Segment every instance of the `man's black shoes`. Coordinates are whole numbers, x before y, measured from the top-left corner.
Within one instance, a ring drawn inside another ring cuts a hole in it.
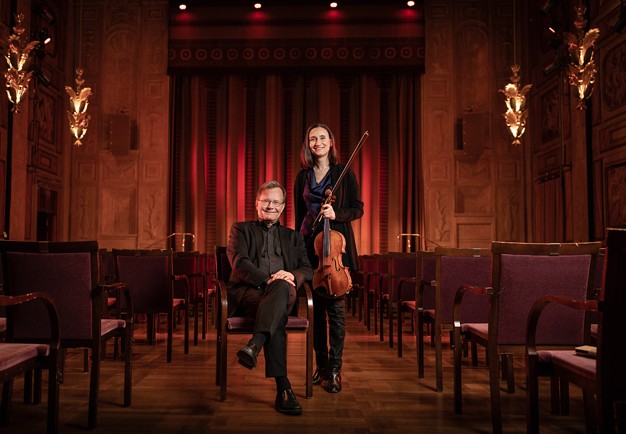
[[[327,392],[332,393],[338,393],[342,390],[341,379],[340,371],[333,369],[329,374],[327,382],[326,387]]]
[[[316,385],[322,383],[326,376],[326,369],[320,368],[318,366],[312,378],[312,383]]]
[[[237,353],[238,361],[239,364],[248,369],[252,369],[256,367],[257,361],[257,357],[260,349],[257,345],[253,343],[249,343],[249,344],[240,349]]]
[[[291,415],[302,415],[302,408],[295,395],[292,389],[287,389],[279,393],[278,393],[276,397],[275,406],[276,410],[284,414]]]

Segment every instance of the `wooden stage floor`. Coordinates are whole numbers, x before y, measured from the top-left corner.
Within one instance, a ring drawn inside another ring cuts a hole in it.
[[[444,347],[444,393],[434,392],[434,348],[428,346],[425,352],[426,370],[424,380],[417,379],[415,344],[409,331],[404,334],[404,358],[398,358],[394,349],[370,332],[354,317],[348,316],[343,373],[343,392],[329,395],[319,386],[314,386],[314,397],[308,400],[304,398],[304,334],[291,335],[289,339],[289,378],[304,410],[302,416],[285,416],[274,410],[275,380],[264,378],[264,362],[262,356],[255,371],[246,370],[236,363],[235,353],[247,340],[247,336],[229,337],[228,395],[226,402],[218,402],[219,390],[215,383],[215,331],[211,329],[206,341],[200,341],[197,346],[190,345],[190,354],[183,356],[182,326],[178,326],[174,342],[173,362],[167,365],[165,358],[165,334],[160,334],[156,346],[145,344],[145,328],[140,324],[135,331],[136,343],[133,350],[133,394],[131,408],[122,407],[123,363],[107,359],[102,365],[99,411],[96,433],[339,433],[490,433],[491,429],[487,370],[482,359],[478,367],[464,369],[464,414],[456,415],[453,410],[452,353],[448,346]],[[70,351],[67,356],[65,382],[61,387],[60,434],[86,432],[89,374],[82,371],[82,351]],[[575,386],[571,387],[571,414],[567,416],[551,415],[549,407],[549,385],[545,381],[541,385],[541,405],[542,433],[585,433],[581,393]],[[22,379],[15,381],[10,424],[0,432],[13,433],[45,433],[45,402],[37,407],[22,404],[23,383]],[[504,429],[507,433],[526,433],[524,372],[522,359],[515,363],[517,387],[515,394],[502,393]]]

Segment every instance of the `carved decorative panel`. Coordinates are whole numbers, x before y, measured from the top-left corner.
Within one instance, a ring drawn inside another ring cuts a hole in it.
[[[427,168],[428,178],[430,182],[449,182],[452,180],[451,175],[451,160],[436,160],[428,163]]]
[[[520,239],[520,221],[523,217],[522,213],[523,205],[520,201],[520,193],[518,188],[508,188],[504,187],[497,190],[497,220],[498,224],[497,229],[497,239],[503,241],[516,241]]]
[[[520,165],[518,160],[499,160],[496,162],[497,166],[497,181],[516,181],[521,180]]]
[[[427,39],[427,47],[429,55],[426,60],[429,73],[436,75],[437,74],[449,74],[451,69],[450,63],[451,57],[450,53],[451,47],[450,36],[449,38],[450,31],[449,26],[440,24],[435,28],[433,25],[433,30]]]
[[[560,168],[561,159],[560,154],[560,149],[555,147],[547,151],[536,155],[535,158],[535,166],[536,170],[534,175],[537,177],[542,177],[551,176],[559,172]]]
[[[77,209],[76,209],[72,220],[76,238],[80,240],[92,239],[97,238],[96,228],[97,204],[96,187],[82,187],[82,186],[76,189],[76,197],[73,202],[77,204]]]
[[[425,90],[428,94],[429,97],[436,98],[449,98],[451,91],[451,84],[450,80],[443,78],[432,78],[427,80],[428,84]]]
[[[626,124],[622,123],[611,125],[605,128],[600,129],[599,134],[599,150],[603,153],[610,150],[626,144]]]
[[[100,218],[101,234],[108,236],[112,236],[133,235],[137,234],[137,192],[135,187],[114,187],[106,186],[101,188],[101,209],[106,210],[106,212],[101,213]]]
[[[484,219],[469,218],[467,219],[456,219],[456,245],[461,248],[490,248],[491,242],[495,237],[494,225],[492,219]]]
[[[59,161],[59,157],[57,154],[49,152],[44,149],[39,148],[35,157],[37,159],[35,164],[38,169],[44,170],[49,173],[55,175],[59,175],[59,168],[60,170]]]
[[[461,109],[472,108],[480,111],[485,110],[491,105],[491,96],[493,92],[492,85],[488,77],[491,77],[491,65],[489,53],[489,39],[483,26],[473,25],[466,25],[460,29],[458,36],[458,45],[459,54],[457,57],[458,68],[456,74],[464,79],[457,81],[459,89]]]
[[[457,185],[455,192],[455,214],[473,215],[482,214],[480,215],[491,214],[493,211],[492,203],[493,199],[490,186],[465,186]]]
[[[458,184],[470,184],[474,185],[479,184],[489,184],[492,178],[491,174],[490,159],[486,158],[479,158],[481,159],[466,161],[456,159],[456,179]]]
[[[62,118],[65,120],[65,114],[62,110],[56,95],[50,90],[44,86],[39,86],[37,90],[36,110],[36,115],[39,121],[39,144],[47,147],[60,153],[62,150],[61,142],[58,136],[58,115],[63,114]],[[35,132],[31,130],[31,135]]]
[[[439,19],[446,19],[450,18],[451,13],[453,12],[449,4],[438,4],[433,2],[426,5],[428,16],[432,18]]]
[[[96,181],[96,161],[77,161],[76,166],[77,166],[76,171],[76,179],[82,182]]]
[[[440,155],[446,150],[452,151],[453,147],[453,137],[451,119],[448,111],[443,109],[435,108],[432,103],[431,111],[424,113],[425,118],[423,123],[429,127],[424,129],[426,154],[429,155],[429,160]]]
[[[606,168],[606,192],[607,214],[607,227],[626,227],[626,163],[617,165]]]
[[[152,160],[150,161],[144,161],[143,166],[142,175],[143,181],[149,182],[162,181],[165,175],[164,160]]]
[[[140,235],[142,243],[149,244],[165,237],[166,216],[163,212],[166,207],[166,203],[164,191],[158,188],[150,188],[144,190],[142,194],[139,218],[141,225],[141,231]]]
[[[145,91],[144,93],[146,98],[154,98],[159,99],[167,97],[167,91],[168,89],[166,79],[162,79],[156,80],[157,79],[146,80],[144,87]]]
[[[622,43],[609,50],[604,57],[603,62],[602,87],[602,99],[604,107],[607,111],[612,111],[625,110],[626,104],[626,42],[622,37]]]
[[[554,86],[543,93],[540,98],[540,117],[537,118],[541,120],[539,127],[541,132],[541,144],[547,144],[559,138],[560,130],[560,109],[559,102],[558,87]]]
[[[151,111],[145,116],[145,121],[142,125],[141,146],[145,147],[151,151],[163,154],[167,154],[168,150],[167,145],[167,120],[165,115],[161,112]]]
[[[137,173],[137,164],[134,158],[116,158],[108,154],[101,159],[102,169],[102,180],[105,181],[109,180],[120,181],[129,181],[136,182],[138,178]]]
[[[82,59],[84,59],[85,71],[87,75],[92,77],[99,74],[101,66],[101,50],[96,42],[101,40],[100,28],[100,24],[103,20],[101,7],[93,5],[86,4],[83,10],[82,19],[83,19],[82,32]]]
[[[450,218],[452,207],[452,195],[450,189],[444,188],[432,188],[427,193],[428,200],[426,213],[428,221],[427,227],[428,229],[428,234],[427,238],[433,241],[446,243],[450,242]]]

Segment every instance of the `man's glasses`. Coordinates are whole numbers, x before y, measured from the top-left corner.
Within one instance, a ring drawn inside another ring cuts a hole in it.
[[[258,200],[259,202],[263,204],[263,206],[269,206],[271,203],[275,208],[284,204],[284,202],[276,200],[262,199],[264,200]]]

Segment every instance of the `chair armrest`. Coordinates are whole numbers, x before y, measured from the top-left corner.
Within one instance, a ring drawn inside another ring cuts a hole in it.
[[[423,303],[424,291],[427,283],[435,291],[437,285],[435,279],[429,282],[425,280],[420,278],[419,283],[416,288],[416,294],[415,298],[416,302],[416,310],[419,312],[423,312]]]
[[[399,281],[398,281],[396,293],[397,298],[397,302],[400,304],[404,301],[403,296],[402,298],[403,292],[401,290],[404,283],[408,284],[413,283],[411,284],[416,285],[417,281],[417,277],[411,277],[403,276],[405,277],[400,277]]]
[[[387,273],[378,273],[379,280],[379,284],[377,287],[379,292],[378,297],[379,298],[384,294],[388,294],[389,292],[389,284],[388,286],[389,278],[389,274]]]
[[[228,304],[226,283],[222,280],[217,279],[219,280],[215,280],[216,284],[216,288],[218,293],[218,297],[216,297],[221,306],[217,309],[218,316],[217,321],[220,332],[225,329],[225,325],[228,315]]]
[[[536,343],[536,333],[538,321],[542,311],[549,304],[553,302],[573,309],[587,311],[598,311],[598,300],[577,300],[560,296],[552,295],[547,295],[538,298],[533,305],[529,313],[527,321],[526,348],[526,353],[531,356],[537,354]]]
[[[179,281],[184,281],[185,285],[184,286],[184,295],[185,305],[187,306],[189,305],[190,295],[190,289],[189,278],[187,274],[178,274],[180,275],[175,275],[171,276],[172,282]],[[172,285],[172,297],[174,297],[174,285]]]
[[[21,304],[33,302],[37,301],[43,303],[48,313],[50,324],[50,331],[51,335],[49,341],[45,342],[50,346],[50,350],[58,351],[60,347],[60,334],[58,314],[53,298],[49,294],[42,292],[34,292],[16,296],[10,296],[0,295],[0,306],[9,307]]]
[[[312,327],[313,321],[313,305],[312,290],[310,285],[309,282],[304,282],[303,287],[305,292],[307,304],[306,311],[307,309],[307,318],[311,327]]]
[[[479,295],[491,296],[493,289],[492,287],[481,287],[470,285],[465,285],[458,288],[454,298],[453,311],[453,325],[455,329],[460,328],[460,319],[462,298],[467,291],[474,294]]]
[[[367,286],[367,275],[364,271],[360,270],[358,271],[350,271],[353,287],[357,287],[362,289],[363,291]]]
[[[132,323],[133,319],[133,306],[129,288],[127,284],[123,282],[116,282],[108,284],[101,284],[94,288],[93,298],[100,298],[107,294],[114,294],[118,301],[116,311],[117,317],[120,318],[122,313],[121,310],[121,305],[119,301],[122,295],[123,297],[126,309],[126,314],[128,317],[125,321]]]

